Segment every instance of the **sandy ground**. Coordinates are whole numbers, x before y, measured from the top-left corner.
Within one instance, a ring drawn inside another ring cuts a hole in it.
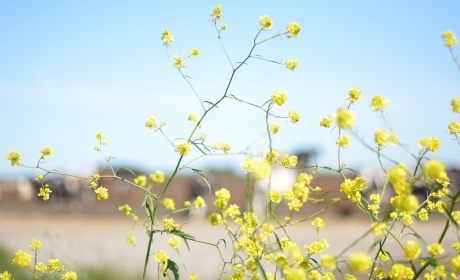
[[[28,250],[30,241],[35,237],[42,241],[43,247],[41,254],[42,258],[58,257],[69,269],[80,264],[105,265],[118,270],[127,272],[132,271],[141,272],[144,262],[148,238],[144,230],[140,225],[136,225],[133,230],[134,234],[137,238],[137,244],[134,248],[125,244],[127,232],[132,229],[133,223],[129,218],[112,216],[44,215],[37,214],[25,215],[0,213],[0,244],[13,252],[19,249]],[[326,224],[318,237],[327,239],[330,244],[327,253],[337,255],[369,229],[370,224],[367,220],[326,218]],[[203,279],[214,279],[218,274],[223,263],[218,251],[215,247],[200,243],[190,242],[191,253],[183,244],[180,248],[181,255],[189,271],[195,273]],[[184,231],[200,240],[215,244],[218,240],[226,236],[225,230],[221,227],[212,227],[207,220],[192,220],[182,227]],[[287,228],[291,239],[301,245],[310,244],[316,240],[316,231],[309,221]],[[425,239],[428,244],[437,241],[445,224],[445,217],[439,217],[437,221],[431,221],[414,225],[414,229]],[[172,236],[165,234],[155,234],[152,249],[152,253],[159,250],[166,250],[173,260],[181,264],[175,251],[167,245],[167,240]],[[373,235],[369,234],[344,254],[347,255],[353,252],[362,251],[367,252],[374,240]],[[401,260],[404,252],[391,236],[385,245],[385,249],[391,252],[395,260]],[[449,230],[443,244],[447,254],[453,255],[454,251],[449,247],[458,240],[454,232]],[[229,261],[231,257],[231,250],[222,243],[220,247],[224,260]],[[149,268],[149,279],[156,275],[156,265],[152,257]],[[406,228],[402,234],[402,240],[404,244],[409,240],[417,240],[411,235],[405,235],[411,231]],[[286,236],[282,230],[276,230],[281,239]],[[396,234],[399,235],[402,227],[398,227]],[[181,224],[186,221],[176,221]]]

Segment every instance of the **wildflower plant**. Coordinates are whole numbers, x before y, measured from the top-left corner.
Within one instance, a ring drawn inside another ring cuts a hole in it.
[[[146,252],[143,274],[144,280],[153,255],[159,279],[161,275],[179,279],[179,260],[190,280],[198,279],[195,271],[190,270],[181,258],[180,251],[185,247],[190,250],[189,241],[213,247],[218,251],[223,264],[219,279],[223,277],[225,268],[231,268],[230,279],[272,279],[303,280],[310,279],[331,280],[337,277],[349,280],[364,276],[370,279],[417,279],[429,268],[424,277],[428,279],[443,277],[456,279],[460,270],[460,243],[446,244],[443,240],[449,227],[454,227],[457,234],[460,221],[460,211],[452,211],[460,193],[451,194],[454,184],[447,175],[444,163],[433,158],[427,160],[425,155],[438,152],[441,144],[437,138],[424,138],[420,140],[415,170],[411,170],[403,163],[396,162],[393,168],[386,170],[381,163],[382,170],[386,175],[385,183],[369,196],[363,192],[367,187],[367,183],[358,172],[350,168],[341,159],[341,150],[351,146],[350,134],[375,153],[380,163],[383,149],[387,148],[389,143],[400,146],[412,154],[400,141],[383,114],[390,104],[384,96],[375,94],[369,108],[382,115],[386,129],[378,128],[374,134],[375,148],[361,139],[353,129],[358,118],[351,108],[359,105],[364,94],[355,85],[343,96],[348,102],[345,106],[318,120],[320,126],[337,133],[336,145],[329,143],[337,149],[337,167],[318,165],[300,166],[295,155],[282,154],[272,145],[272,139],[278,132],[281,126],[272,119],[287,119],[293,126],[302,119],[289,103],[288,93],[281,89],[273,89],[260,104],[253,104],[228,93],[238,71],[248,60],[257,59],[283,66],[279,71],[295,70],[299,63],[292,59],[281,62],[253,55],[254,50],[260,45],[283,36],[293,40],[301,35],[301,25],[296,22],[288,23],[285,30],[262,39],[276,24],[267,14],[259,18],[259,29],[255,34],[252,45],[248,46],[248,55],[235,64],[226,51],[221,39],[221,32],[227,31],[227,23],[219,23],[223,18],[222,6],[215,6],[210,14],[217,36],[232,71],[224,91],[215,101],[203,101],[189,79],[183,72],[203,55],[195,45],[183,56],[169,54],[175,38],[169,29],[163,29],[160,37],[171,64],[190,87],[202,110],[199,114],[189,113],[188,118],[193,128],[182,138],[171,141],[167,135],[166,122],[150,115],[145,122],[145,127],[160,133],[177,153],[178,159],[176,167],[168,178],[160,169],[149,175],[138,175],[126,168],[114,169],[112,165],[113,156],[104,154],[102,147],[108,145],[107,137],[100,132],[96,134],[97,145],[93,148],[106,160],[112,175],[95,174],[84,177],[46,169],[42,165],[42,160],[54,154],[49,146],[40,151],[37,165],[23,165],[21,154],[13,148],[6,158],[14,166],[37,169],[45,175],[38,174],[36,179],[41,185],[38,196],[47,201],[53,194],[53,187],[45,183],[45,178],[50,174],[75,177],[89,181],[88,187],[93,189],[98,200],[109,199],[110,190],[99,185],[102,178],[114,178],[145,192],[144,200],[140,202],[147,212],[141,223],[139,217],[131,212],[132,208],[126,204],[118,208],[123,215],[132,219],[135,224],[145,228],[149,241],[145,244]],[[195,161],[210,155],[228,156],[241,155],[246,156],[240,165],[247,179],[246,191],[249,209],[244,212],[242,206],[230,203],[231,192],[224,188],[214,191],[216,197],[212,207],[215,211],[207,217],[211,225],[225,228],[227,235],[209,243],[187,234],[187,225],[179,225],[169,216],[181,211],[208,207],[203,197],[199,196],[185,203],[182,208],[164,194],[180,171],[190,169],[201,176],[212,192],[212,187],[202,171],[192,167]],[[264,115],[268,150],[262,153],[253,153],[250,147],[240,152],[231,151],[231,144],[223,141],[208,146],[205,132],[201,132],[205,118],[222,103],[230,99],[262,109]],[[371,232],[376,240],[368,252],[350,252],[351,246],[346,247],[341,253],[334,255],[328,252],[329,242],[320,236],[323,228],[329,226],[319,215],[339,201],[347,201],[369,217],[369,230],[357,239],[356,243]],[[13,259],[13,265],[27,269],[37,279],[48,273],[60,273],[63,280],[77,280],[77,274],[61,265],[58,259],[52,259],[46,264],[37,260],[42,244],[35,238],[30,246],[35,258],[32,265],[32,254],[20,249]],[[401,240],[402,233],[395,233],[395,224],[403,224],[403,230],[412,230],[412,223],[426,221],[437,212],[446,216],[445,225],[437,242],[427,245],[422,236],[413,232],[413,238],[404,245]],[[326,199],[320,186],[313,187],[312,182],[318,169],[339,174],[343,181],[337,188],[341,193],[338,197]],[[271,189],[272,176],[275,167],[301,171],[295,184],[283,192]],[[268,178],[265,217],[259,217],[253,212],[252,197],[255,181]],[[297,244],[289,237],[289,227],[308,221],[316,232],[316,241],[310,244]],[[329,202],[324,209],[294,222],[293,214],[309,203]],[[453,31],[447,31],[442,36],[460,70],[460,66],[453,52],[458,42]],[[388,238],[396,240],[405,259],[394,260],[386,244]],[[426,201],[420,201],[412,192],[415,182],[428,186],[429,193]],[[453,134],[459,144],[460,124],[452,120],[446,133]],[[224,259],[221,252],[226,239],[231,241],[232,258]],[[153,244],[154,234],[171,234],[167,244]],[[277,216],[276,209],[284,202],[289,209],[289,215],[283,218]],[[131,228],[127,234],[126,245],[136,246],[136,239]],[[133,173],[135,179],[130,181],[117,175],[120,169]],[[456,98],[450,102],[454,113],[460,113],[460,99]],[[457,257],[447,256],[445,248],[451,247],[456,251]],[[175,249],[177,256],[170,256],[163,249],[169,246]],[[393,194],[385,210],[382,199],[389,193]],[[161,205],[170,213],[159,218],[158,209]],[[273,114],[272,109],[280,107],[287,112],[282,115]],[[192,149],[202,153],[199,157],[189,159]],[[11,275],[6,271],[0,274],[0,279],[10,279]],[[265,271],[268,266],[275,266],[275,273]],[[353,172],[356,176],[346,176],[345,170]],[[236,227],[230,227],[230,221],[235,223]]]

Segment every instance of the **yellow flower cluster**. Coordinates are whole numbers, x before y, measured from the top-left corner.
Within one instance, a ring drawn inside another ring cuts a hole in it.
[[[351,142],[349,142],[350,136],[346,135],[343,136],[343,137],[336,141],[336,144],[343,148],[347,148],[351,146]]]
[[[164,43],[164,45],[170,46],[170,44],[168,44],[174,41],[174,36],[172,35],[168,29],[164,29],[162,33],[161,39]]]
[[[449,30],[443,33],[443,37],[445,42],[445,45],[450,48],[450,47],[454,47],[456,46],[458,41],[456,37],[455,38],[455,33]]]
[[[163,250],[159,250],[159,251],[155,253],[155,261],[156,261],[160,264],[166,263],[169,259],[169,255],[164,251]]]
[[[122,211],[126,217],[127,216],[130,215],[131,207],[127,204],[123,206],[119,206],[119,211]]]
[[[17,149],[11,149],[11,153],[5,158],[9,161],[11,161],[11,166],[17,165],[18,167],[22,158],[20,153],[15,150]]]
[[[195,199],[194,204],[194,209],[197,210],[201,207],[203,208],[206,207],[206,203],[204,199],[202,198],[204,197],[199,196]]]
[[[185,68],[185,64],[182,57],[175,55],[173,55],[174,61],[173,66],[179,68]]]
[[[25,267],[29,265],[30,265],[32,257],[28,252],[21,250],[20,250],[14,254],[17,256],[13,259],[13,266],[20,267]]]
[[[61,263],[60,265],[59,259],[56,258],[54,259],[49,260],[48,266],[47,267],[50,273],[53,273],[55,271],[59,272],[65,269],[65,268]]]
[[[451,103],[452,109],[454,113],[460,113],[460,98],[453,98]]]
[[[375,111],[381,111],[385,108],[388,108],[389,104],[389,100],[384,97],[380,95],[375,95],[372,100],[371,103],[371,108]]]
[[[179,153],[181,156],[185,156],[189,154],[191,151],[191,144],[186,141],[180,141],[179,143],[175,145],[175,151]]]
[[[276,90],[274,94],[270,97],[272,97],[272,102],[279,106],[280,106],[285,103],[287,99],[287,95],[286,95],[285,91],[281,90]]]
[[[290,156],[287,154],[285,154],[281,162],[281,166],[285,167],[292,166],[296,166],[297,164],[297,160],[298,160],[297,156],[294,155]]]
[[[279,132],[280,125],[275,122],[272,122],[269,127],[270,132],[274,134],[277,134],[278,130]],[[459,128],[460,130],[460,127]]]
[[[140,186],[141,187],[145,187],[147,183],[147,177],[145,175],[141,175],[139,176],[134,179],[134,183]]]
[[[435,152],[439,150],[440,145],[440,141],[436,138],[423,138],[419,141],[418,146],[421,148],[425,148],[429,150],[430,151]]]
[[[289,60],[285,62],[287,69],[292,71],[298,66],[298,62],[292,59]]]
[[[95,190],[95,192],[97,195],[97,199],[99,200],[108,199],[108,189],[101,186],[99,188]]]
[[[325,117],[324,117],[322,121],[320,121],[320,127],[331,128],[331,124],[334,123],[334,119],[329,115]]]
[[[348,93],[349,97],[348,100],[353,103],[356,102],[360,101],[362,97],[362,92],[360,91],[354,86],[355,87],[351,87],[350,91]]]
[[[325,224],[324,220],[320,218],[315,218],[317,219],[314,219],[311,223],[319,229],[322,229],[323,228]]]
[[[164,229],[165,229],[169,230],[167,231],[180,230],[180,226],[176,224],[174,224],[174,220],[172,218],[170,219],[165,218],[164,220],[163,218],[164,225]]]
[[[221,20],[222,18],[221,19],[222,14],[222,10],[220,5],[217,5],[217,6],[213,8],[213,10],[210,15],[215,18],[213,20],[215,23],[216,21],[217,20]]]
[[[329,244],[326,239],[321,239],[320,241],[316,241],[314,242],[310,245],[304,245],[304,247],[308,252],[309,255],[315,254],[319,254],[325,251],[329,246]]]
[[[349,200],[354,203],[358,203],[361,199],[362,196],[360,192],[368,187],[365,185],[366,181],[360,178],[357,178],[353,180],[349,179],[345,179],[345,182],[341,184],[341,192],[343,192],[347,195]]]
[[[230,192],[226,189],[225,188],[221,188],[221,189],[215,192],[216,198],[216,199],[214,202],[215,207],[218,209],[225,209],[231,196]]]
[[[169,198],[164,198],[163,200],[163,204],[165,208],[173,211],[176,210],[175,205],[175,203],[173,199]]]
[[[275,190],[272,190],[270,193],[270,194],[269,198],[272,202],[277,204],[281,202],[281,197],[282,199],[280,192]]]
[[[51,150],[48,145],[45,145],[44,149],[40,151],[41,155],[42,155],[41,158],[42,159],[44,159],[46,155],[47,156],[53,156],[54,153]]]
[[[146,121],[145,126],[151,128],[149,129],[153,129],[155,132],[158,131],[162,127],[166,125],[166,121],[164,120],[163,120],[158,123],[156,122],[158,121],[156,117],[150,116],[148,120]]]
[[[150,179],[155,183],[158,185],[162,184],[165,180],[165,176],[164,172],[157,170],[154,174],[150,174]]]
[[[75,272],[71,271],[66,273],[62,276],[61,280],[77,280],[77,274]]]
[[[225,210],[225,214],[230,217],[230,218],[235,219],[237,215],[238,216],[242,214],[241,213],[239,209],[239,206],[235,204],[231,205]]]
[[[350,270],[354,272],[362,273],[366,273],[372,264],[372,260],[371,259],[366,253],[362,253],[358,252],[359,253],[354,253],[349,256],[349,260]]]
[[[293,36],[296,38],[298,35],[301,29],[301,25],[300,24],[295,22],[291,22],[287,27],[289,34],[293,35],[292,36],[289,35],[286,37],[291,38]]]
[[[50,196],[51,195],[49,194],[53,192],[49,189],[49,185],[47,184],[46,183],[43,187],[43,184],[39,191],[38,195],[39,197],[43,197],[44,202],[45,201],[49,200]]]
[[[420,247],[419,244],[413,241],[409,240],[404,247],[404,251],[405,253],[404,257],[409,260],[413,260],[418,258],[422,252]]]
[[[340,128],[345,129],[351,128],[355,123],[356,116],[355,113],[350,111],[345,108],[342,108],[338,110],[336,114],[336,123]]]
[[[229,154],[228,153],[231,148],[229,144],[223,141],[222,140],[219,144],[215,144],[211,147],[215,150],[213,151],[220,150],[224,151],[225,154]]]
[[[129,246],[135,246],[136,244],[136,237],[134,236],[132,231],[129,231],[128,234],[126,241],[126,244]]]
[[[454,122],[450,122],[452,123],[448,125],[448,127],[450,134],[454,134],[457,138],[459,136],[460,132],[460,123],[459,123],[455,121],[452,121]]]
[[[381,147],[385,147],[388,145],[390,134],[387,133],[385,129],[381,129],[376,131],[374,139],[376,144],[377,144]]]
[[[199,53],[199,49],[197,48],[193,48],[195,49],[191,49],[189,52],[191,57],[196,58],[198,58]]]
[[[42,248],[42,243],[37,238],[33,238],[33,240],[30,244],[31,251],[35,252],[39,252],[37,251]]]
[[[270,167],[266,160],[256,161],[255,162],[252,156],[250,156],[250,157],[244,160],[241,164],[242,167],[246,169],[242,172],[245,174],[250,174],[257,180],[263,179],[269,177]]]
[[[262,28],[262,29],[267,31],[271,29],[273,25],[273,21],[272,20],[269,16],[265,15],[261,17],[259,21],[260,25]]]
[[[291,120],[291,124],[292,123],[294,124],[300,120],[300,115],[294,110],[293,110],[289,112],[289,116]]]
[[[413,270],[409,267],[403,266],[405,265],[398,263],[394,263],[389,273],[389,277],[394,280],[402,280],[403,278],[412,279],[414,275],[414,274]]]
[[[181,240],[177,237],[173,237],[168,240],[168,242],[170,246],[170,247],[175,248],[177,249],[181,244]]]
[[[303,183],[299,182],[294,184],[291,189],[288,189],[284,191],[284,196],[287,201],[289,201],[288,205],[290,210],[299,211],[299,210],[308,199],[310,193],[310,189]]]
[[[403,163],[398,164],[400,165],[393,167],[389,172],[388,170],[387,176],[392,184],[395,190],[395,194],[405,196],[410,192],[410,186],[406,180],[406,176],[407,168]]]

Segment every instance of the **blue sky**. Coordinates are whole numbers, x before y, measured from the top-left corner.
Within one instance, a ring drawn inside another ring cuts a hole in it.
[[[188,59],[184,70],[203,99],[214,102],[222,96],[231,74],[231,69],[219,43],[209,15],[213,7],[220,4],[223,10],[223,21],[229,26],[222,36],[226,48],[234,63],[246,58],[259,27],[258,19],[268,14],[274,21],[273,29],[259,36],[265,38],[284,30],[291,21],[299,22],[303,27],[297,39],[276,39],[258,46],[253,53],[269,59],[286,60],[292,58],[299,62],[298,68],[292,72],[279,65],[252,59],[237,72],[229,93],[250,102],[262,105],[276,89],[285,90],[288,95],[287,103],[275,109],[276,113],[286,114],[291,110],[298,110],[302,120],[294,125],[285,121],[278,121],[282,128],[274,138],[274,147],[284,153],[292,153],[301,149],[318,149],[318,164],[337,166],[336,130],[331,132],[317,125],[323,116],[331,114],[345,104],[349,88],[356,85],[363,93],[363,99],[353,107],[358,119],[354,130],[372,145],[374,131],[385,127],[382,118],[368,107],[373,95],[380,94],[390,99],[390,107],[385,112],[400,140],[417,154],[417,141],[423,137],[437,137],[442,142],[439,152],[429,155],[458,167],[460,149],[446,129],[452,120],[460,121],[460,115],[453,113],[450,107],[451,98],[460,97],[460,74],[441,38],[443,32],[450,29],[460,34],[459,1],[291,1],[288,6],[279,1],[183,1],[178,3],[151,1],[3,1],[0,5],[0,93],[2,104],[0,123],[4,136],[0,138],[0,144],[5,158],[13,147],[21,152],[25,164],[35,164],[44,145],[49,145],[55,154],[43,166],[64,171],[85,172],[103,164],[103,159],[93,148],[97,143],[94,136],[101,130],[108,138],[107,154],[113,154],[120,165],[142,168],[148,173],[160,169],[170,174],[179,157],[162,135],[144,128],[145,120],[151,115],[169,122],[164,131],[171,139],[188,137],[193,127],[187,119],[189,113],[202,114],[201,107],[194,94],[167,58],[160,38],[163,28],[169,28],[175,39],[170,48],[171,54],[186,55],[189,49],[199,47],[199,59]],[[263,111],[226,99],[206,117],[202,131],[206,133],[211,144],[223,141],[230,143],[233,152],[241,151],[265,132]],[[352,146],[342,153],[342,161],[356,169],[377,164],[376,156],[365,148],[352,136]],[[239,173],[242,156],[205,157],[193,163],[195,168],[217,167],[232,168]],[[383,152],[411,167],[416,163],[401,147],[388,147]],[[4,159],[0,164],[0,177],[37,174],[19,167],[12,167]],[[266,138],[253,145],[253,151],[268,151],[268,144]],[[195,149],[185,160],[191,159],[199,155]]]

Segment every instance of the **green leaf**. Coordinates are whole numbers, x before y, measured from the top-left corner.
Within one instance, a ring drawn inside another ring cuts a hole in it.
[[[154,224],[153,217],[153,215],[151,211],[149,202],[148,201],[148,197],[153,195],[147,192],[142,203],[141,208],[143,205],[146,211],[147,215],[149,218],[152,224]]]
[[[203,175],[202,170],[201,170],[190,168],[195,172],[205,181],[209,188],[209,193],[211,193],[211,186],[209,182],[205,176]]]
[[[221,240],[225,243],[224,244],[226,250],[226,240],[224,239],[219,239]]]
[[[190,253],[190,248],[186,238],[184,237],[182,237],[183,240],[187,247]]]
[[[342,276],[343,279],[345,279],[345,278],[341,270],[337,267],[336,269],[337,269]]]
[[[173,261],[169,259],[168,260],[167,265],[165,270],[163,274],[164,277],[166,277],[166,274],[167,270],[171,270],[173,272],[175,280],[179,280],[179,266]]]
[[[458,225],[456,221],[454,219],[449,211],[445,206],[444,209],[444,214],[448,219],[450,222],[451,223],[458,229]]]
[[[210,102],[205,100],[205,101],[202,102],[205,103],[205,102],[210,104],[216,107],[216,108],[220,108],[218,106],[213,103]]]
[[[256,260],[257,265],[259,270],[260,271],[262,276],[264,280],[267,280],[267,278],[264,268],[260,264],[258,260]]]
[[[274,233],[277,243],[280,249],[282,249],[282,248],[278,235],[275,233]]]
[[[415,232],[411,233],[408,233],[414,235],[422,244],[424,248],[428,255],[430,255],[429,250],[428,252],[427,244],[419,234]]]
[[[168,230],[163,231],[167,233],[167,234],[171,234],[181,237],[185,237],[191,239],[196,239],[196,238],[182,231],[178,230],[172,230],[170,231]]]
[[[204,151],[199,148],[194,142],[189,142],[193,145],[201,152],[205,155],[207,154],[205,153],[204,152]]]
[[[205,149],[211,154],[212,153],[209,149],[208,147],[204,146]]]
[[[383,251],[390,259],[393,266],[394,261],[391,255],[388,251]]]
[[[132,171],[131,170],[126,168],[121,167],[119,168],[118,168],[116,172],[115,171],[115,175],[117,173],[119,169],[122,169],[127,171],[134,175],[135,176],[137,175]]]
[[[349,168],[343,168],[351,171],[354,173],[359,176],[362,176],[360,173],[353,169]]]

